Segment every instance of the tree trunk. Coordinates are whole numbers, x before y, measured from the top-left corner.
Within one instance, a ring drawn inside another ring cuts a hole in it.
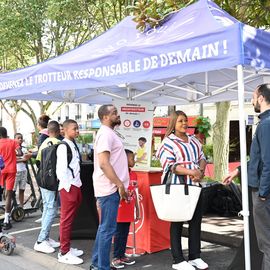
[[[1,108],[2,106],[1,111],[1,119],[2,123],[1,125],[3,124],[2,117],[3,117],[2,114],[2,108],[3,108],[10,118],[12,122],[12,125],[14,134],[17,133],[17,127],[16,122],[18,111],[16,110],[16,106],[13,106],[15,103],[10,106],[8,102],[4,102],[1,100],[0,99]]]
[[[214,170],[215,180],[221,181],[228,171],[229,148],[229,122],[228,118],[230,107],[230,102],[226,101],[227,102],[220,102],[216,103],[216,121],[213,127],[213,154]]]
[[[11,117],[12,121],[13,131],[15,135],[17,132],[17,126],[16,122],[17,114],[16,114]]]
[[[36,136],[38,135],[37,122],[37,118],[34,110],[32,106],[27,102],[29,101],[23,100],[23,104],[26,106],[21,106],[21,111],[25,113],[31,120],[33,124],[35,131]]]

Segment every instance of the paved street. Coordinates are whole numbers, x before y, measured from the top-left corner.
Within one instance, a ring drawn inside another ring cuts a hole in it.
[[[1,262],[0,267],[1,270],[20,270],[24,269],[33,270],[45,270],[49,269],[47,267],[35,262],[31,260],[31,258],[28,259],[23,257],[16,251],[16,252],[14,255],[10,256],[5,256],[1,254],[0,257]]]
[[[93,244],[93,240],[86,240],[84,239],[72,241],[72,246],[83,249],[85,253],[82,258],[84,259],[84,264],[77,266],[72,266],[61,264],[57,262],[57,253],[49,255],[38,253],[33,250],[33,246],[39,232],[40,224],[33,222],[40,217],[40,213],[38,212],[30,215],[21,222],[13,222],[13,227],[10,231],[16,238],[18,247],[16,249],[13,255],[9,257],[0,253],[0,258],[1,262],[0,266],[0,270],[21,270],[25,269],[29,270],[36,269],[42,270],[47,269],[62,270],[89,269],[90,261],[90,256]],[[236,249],[206,242],[202,242],[202,258],[209,263],[209,270],[226,270]],[[156,253],[144,255],[137,258],[137,264],[125,268],[132,270],[147,269],[151,270],[153,269],[158,270],[171,269],[171,258],[169,249]],[[57,240],[59,227],[58,220],[56,220],[53,226],[51,237]],[[183,245],[186,253],[187,245],[187,240],[185,237]]]
[[[91,252],[94,241],[89,239],[84,239],[72,240],[72,246],[84,250],[85,254],[82,256],[84,263],[78,266],[73,266],[61,264],[57,262],[57,252],[49,255],[39,253],[34,251],[33,247],[38,235],[40,228],[40,224],[34,221],[41,217],[41,212],[39,211],[27,215],[22,222],[16,222],[12,221],[13,228],[8,232],[16,237],[17,247],[12,256],[6,256],[0,253],[0,270],[37,270],[51,269],[56,270],[74,270],[89,269]],[[207,217],[203,219],[202,230],[202,239],[208,242],[202,242],[202,257],[209,265],[209,270],[225,270],[230,263],[236,249],[235,248],[240,242],[242,230],[242,224],[241,220],[234,218],[211,217]],[[147,269],[151,270],[153,269],[158,270],[171,269],[171,257],[169,249],[160,252],[144,255],[136,258],[136,264],[125,268],[132,270]],[[59,235],[59,219],[55,219],[50,237],[57,240]],[[187,254],[187,239],[183,237],[183,248]],[[30,194],[27,188],[26,196]]]

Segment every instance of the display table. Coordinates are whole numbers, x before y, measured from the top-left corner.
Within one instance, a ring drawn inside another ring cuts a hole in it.
[[[76,239],[80,238],[87,239],[95,239],[96,233],[98,226],[98,216],[96,206],[96,200],[94,196],[93,182],[92,178],[93,170],[93,162],[83,162],[81,165],[81,177],[82,185],[81,189],[82,193],[82,202],[78,210],[78,212],[73,224],[72,235],[71,234],[72,239]]]
[[[139,204],[140,206],[141,219],[135,223],[135,228],[136,248],[143,250],[149,253],[151,253],[170,248],[170,239],[169,235],[170,222],[163,221],[159,219],[156,214],[154,206],[152,200],[150,189],[150,185],[155,184],[159,184],[161,180],[162,173],[159,168],[157,171],[154,167],[153,170],[143,171],[135,171],[137,175],[138,181]],[[133,247],[133,236],[132,225],[131,228],[128,241],[128,246]]]

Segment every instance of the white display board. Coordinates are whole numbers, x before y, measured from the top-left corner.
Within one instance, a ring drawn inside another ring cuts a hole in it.
[[[123,140],[126,149],[128,149],[134,152],[136,162],[135,166],[138,168],[142,167],[143,168],[150,167],[151,161],[152,134],[153,128],[153,117],[154,107],[151,103],[128,101],[115,101],[114,104],[118,110],[121,118],[121,125],[114,129],[119,133]]]

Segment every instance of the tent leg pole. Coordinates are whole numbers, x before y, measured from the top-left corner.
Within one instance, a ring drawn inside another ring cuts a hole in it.
[[[244,217],[244,242],[245,264],[245,270],[251,270],[250,255],[250,248],[249,225],[249,216],[248,193],[247,169],[246,136],[245,114],[244,109],[244,85],[243,66],[238,64],[237,69],[238,88],[239,114],[240,146],[241,168],[241,173],[242,195],[242,210],[240,214]]]

